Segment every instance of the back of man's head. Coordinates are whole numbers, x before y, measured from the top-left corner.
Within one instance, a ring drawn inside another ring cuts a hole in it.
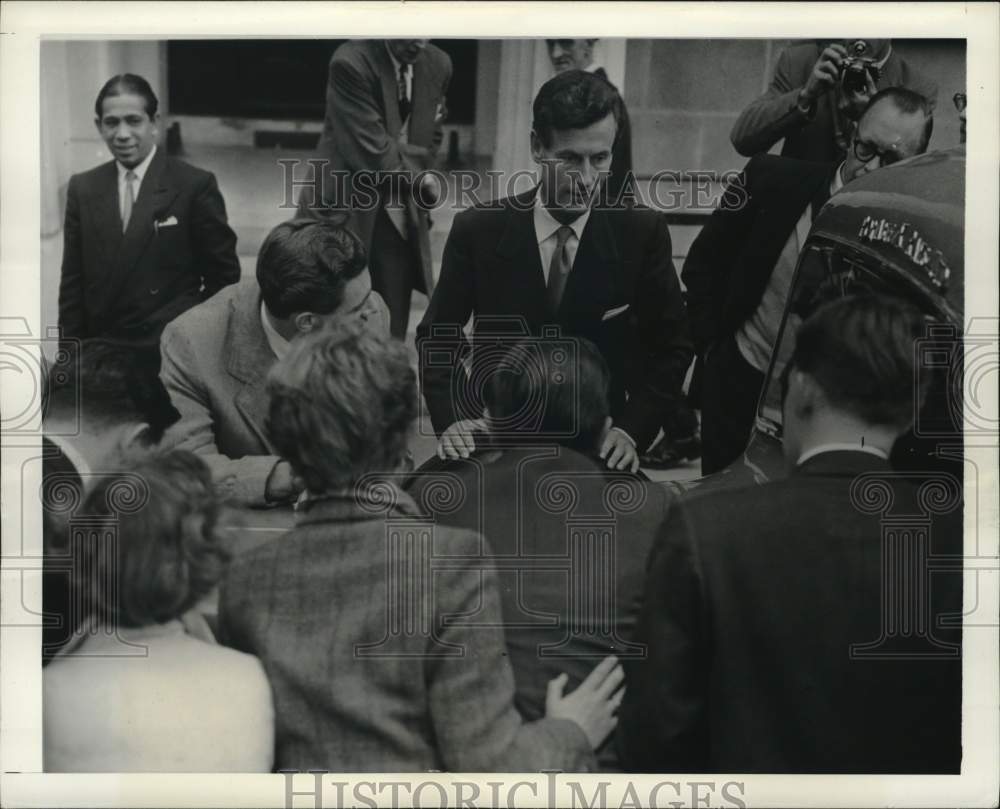
[[[144,437],[149,444],[158,443],[166,429],[181,418],[158,375],[160,359],[157,347],[143,348],[107,339],[91,339],[80,342],[68,341],[60,347],[61,356],[57,367],[48,369],[43,406],[46,425],[67,425],[78,424],[81,431],[96,435],[126,426],[147,425]]]
[[[329,314],[335,311],[343,301],[345,285],[364,271],[367,265],[366,250],[360,239],[338,219],[318,219],[298,218],[278,225],[267,235],[258,255],[256,273],[263,300],[269,312],[277,318],[287,318],[299,312]]]
[[[899,299],[874,295],[845,297],[823,306],[804,322],[796,334],[796,345],[788,367],[788,395],[786,399],[786,423],[789,419],[790,390],[797,373],[820,392],[820,396],[800,398],[805,408],[822,409],[851,421],[898,436],[907,430],[915,418],[915,407],[921,404],[927,392],[927,374],[918,374],[915,362],[915,341],[925,333],[925,320],[917,308]],[[790,414],[808,421],[816,412]]]
[[[602,355],[590,341],[580,338],[524,339],[512,346],[487,381],[485,399],[490,432],[497,438],[531,441],[546,440],[588,453],[596,452],[609,416],[608,394],[610,375]]]
[[[605,79],[592,73],[581,70],[569,70],[558,74],[544,83],[534,99],[532,127],[544,146],[549,147],[552,142],[552,132],[586,128],[613,114],[616,125],[616,131],[620,133],[623,114],[623,102],[617,90]]]

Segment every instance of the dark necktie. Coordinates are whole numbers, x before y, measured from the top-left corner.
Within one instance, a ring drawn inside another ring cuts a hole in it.
[[[547,297],[550,308],[553,313],[558,312],[571,268],[571,262],[568,249],[569,238],[574,234],[573,228],[563,224],[557,231],[557,244],[550,261],[547,285]]]
[[[136,176],[132,170],[128,170],[125,175],[125,186],[124,195],[122,203],[122,231],[125,232],[128,226],[135,200],[133,183]]]
[[[398,83],[398,100],[401,123],[405,123],[409,116],[411,109],[411,102],[407,90],[407,65],[401,64],[399,68]]]

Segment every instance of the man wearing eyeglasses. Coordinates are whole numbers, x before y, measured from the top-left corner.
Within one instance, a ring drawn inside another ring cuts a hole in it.
[[[902,87],[889,87],[876,93],[860,118],[844,160],[840,164],[808,162],[770,155],[755,156],[724,194],[720,204],[691,247],[682,272],[690,324],[698,355],[690,390],[702,408],[702,473],[707,474],[723,469],[742,455],[752,428],[755,409],[799,255],[816,214],[831,195],[861,175],[926,151],[934,123],[929,102],[922,96]]]

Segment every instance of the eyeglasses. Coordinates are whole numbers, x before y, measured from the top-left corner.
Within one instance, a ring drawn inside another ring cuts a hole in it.
[[[876,157],[880,158],[880,165],[885,166],[890,165],[902,159],[900,155],[893,150],[879,150],[878,147],[868,142],[855,138],[853,141],[853,151],[856,158],[863,163],[868,163]]]
[[[967,95],[964,93],[954,93],[953,100],[957,112],[961,112],[965,110],[967,106]]]

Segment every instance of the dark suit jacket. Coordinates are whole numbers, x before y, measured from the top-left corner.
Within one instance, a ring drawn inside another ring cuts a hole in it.
[[[712,344],[733,334],[753,313],[761,301],[778,257],[807,206],[819,207],[829,196],[829,187],[836,167],[831,164],[817,164],[769,155],[759,155],[749,161],[743,171],[724,193],[719,205],[694,241],[685,260],[681,276],[686,288],[685,294],[692,335],[700,358]],[[696,381],[692,382],[692,396],[697,396]]]
[[[351,40],[337,48],[329,63],[324,129],[318,148],[318,158],[328,161],[328,171],[347,172],[351,176],[360,171],[410,171],[415,174],[431,167],[441,140],[441,125],[445,108],[445,98],[452,71],[450,56],[429,43],[413,65],[411,108],[407,130],[407,143],[398,142],[402,124],[398,104],[398,79],[384,40]],[[371,190],[369,204],[351,205],[355,229],[370,252],[376,212],[391,196],[391,186]],[[337,187],[331,179],[324,186],[324,199],[330,203]]]
[[[224,203],[213,174],[167,156],[158,148],[144,177],[126,232],[122,234],[116,164],[114,160],[69,179],[58,317],[65,338],[116,337],[155,345],[165,324],[190,307],[240,279],[240,266],[235,252],[236,236],[228,225]],[[163,226],[171,217],[177,224]]]
[[[42,601],[43,607],[42,652],[43,665],[48,664],[57,652],[70,640],[81,616],[74,614],[71,580],[72,563],[69,532],[69,521],[83,498],[83,482],[79,472],[72,462],[54,442],[43,436],[42,479],[43,553]]]
[[[767,151],[779,140],[784,137],[783,156],[818,162],[839,162],[845,155],[835,141],[835,128],[838,116],[835,92],[828,92],[818,99],[811,120],[797,108],[799,92],[806,82],[825,45],[808,42],[790,46],[782,51],[770,86],[766,92],[745,108],[733,126],[731,140],[736,150],[746,157]],[[936,103],[938,89],[935,83],[913,68],[893,50],[883,68],[877,85],[879,89],[892,86],[902,86],[914,90],[929,100],[932,110]]]
[[[815,455],[788,478],[761,486],[694,497],[673,507],[652,556],[636,640],[649,645],[648,661],[626,662],[626,693],[619,725],[620,752],[627,768],[644,772],[958,773],[961,759],[961,629],[940,629],[938,619],[962,614],[962,585],[960,573],[930,573],[917,548],[961,569],[962,535],[961,482],[944,480],[939,499],[894,476],[887,463],[866,453],[847,451]],[[927,609],[918,619],[907,607],[906,599]]]
[[[407,488],[419,507],[442,524],[483,534],[497,558],[507,646],[516,681],[515,705],[527,721],[544,717],[547,682],[563,672],[569,674],[568,691],[576,688],[602,658],[613,653],[621,657],[639,652],[629,641],[638,613],[647,555],[667,509],[666,491],[629,474],[609,471],[604,463],[553,443],[528,447],[484,450],[469,459],[441,461],[435,457],[413,474]],[[616,770],[618,757],[610,741],[597,752],[602,769]],[[456,497],[442,498],[442,491],[454,492]],[[571,490],[574,498],[565,500],[560,497]]]
[[[273,690],[276,722],[276,769],[323,769],[334,772],[491,771],[585,770],[594,766],[593,755],[580,727],[566,719],[523,723],[513,704],[514,680],[505,651],[496,574],[479,559],[484,543],[480,535],[433,524],[418,513],[411,499],[396,488],[384,488],[392,505],[366,497],[362,489],[300,506],[296,527],[277,541],[266,543],[234,560],[220,591],[219,639],[262,660]]]
[[[445,247],[440,278],[417,334],[423,390],[434,428],[439,434],[459,418],[476,417],[480,414],[457,413],[452,388],[468,387],[459,360],[470,347],[460,329],[475,314],[475,337],[493,334],[513,335],[520,324],[528,334],[538,336],[544,326],[557,325],[563,336],[584,337],[595,343],[611,370],[611,408],[615,423],[635,439],[641,452],[652,442],[664,417],[679,394],[692,352],[680,286],[672,263],[669,231],[663,214],[646,208],[593,209],[583,234],[558,312],[549,312],[532,208],[535,190],[457,214]],[[500,357],[496,351],[473,353],[474,378],[485,379]]]

